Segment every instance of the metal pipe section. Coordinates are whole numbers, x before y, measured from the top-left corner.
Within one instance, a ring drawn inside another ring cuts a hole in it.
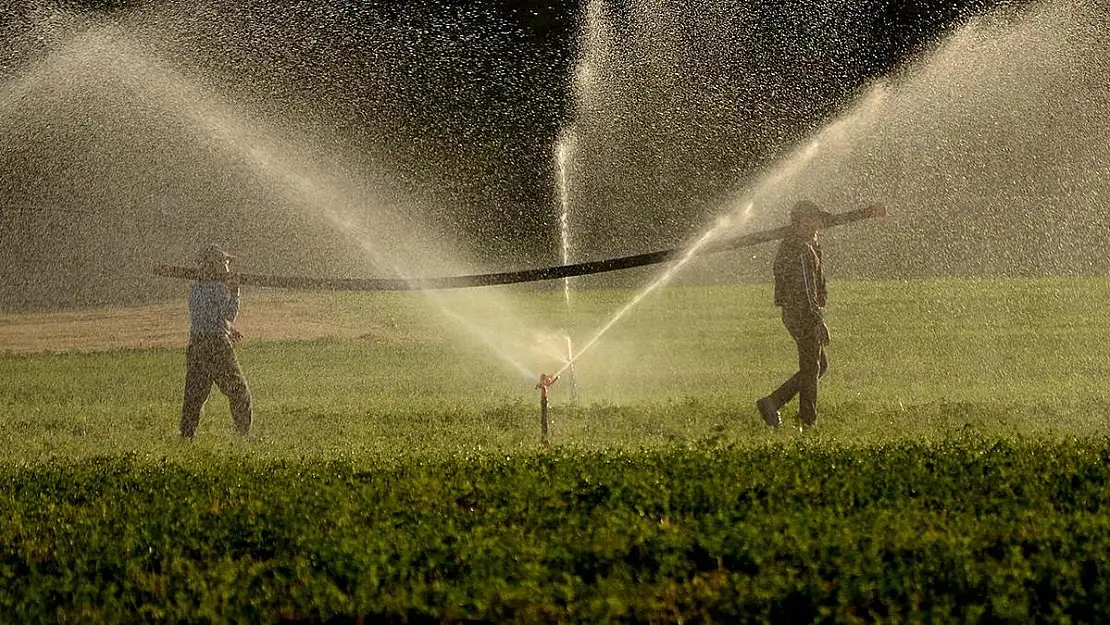
[[[557,279],[615,271],[662,263],[679,258],[685,251],[682,247],[654,252],[604,260],[516,271],[429,278],[328,278],[266,275],[245,273],[228,274],[238,278],[239,285],[302,290],[385,291],[416,290],[437,290],[499,285]],[[707,244],[698,254],[721,252],[759,244],[783,238],[792,230],[790,225],[730,238]],[[833,215],[826,219],[825,228],[837,226],[886,215],[886,209],[879,204],[864,208]],[[168,265],[156,265],[154,275],[178,279],[196,280],[205,277],[198,268]]]
[[[541,411],[541,444],[547,447],[550,443],[549,432],[548,391],[551,385],[559,379],[558,375],[549,375],[541,373],[539,377],[539,381],[534,388],[540,391]]]

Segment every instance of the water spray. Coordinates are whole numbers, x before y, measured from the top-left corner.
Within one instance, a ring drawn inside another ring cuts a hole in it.
[[[570,207],[569,162],[574,140],[573,131],[567,131],[558,141],[555,148],[556,178],[559,200],[559,207],[560,243],[563,266],[570,265],[570,238],[569,215]],[[567,371],[570,387],[570,401],[573,405],[577,400],[577,381],[575,368],[571,365]],[[571,310],[571,278],[566,276],[563,280],[564,301],[568,314]],[[573,343],[569,334],[564,330],[567,347],[567,363],[573,363],[574,357]]]
[[[539,381],[534,388],[540,391],[541,423],[541,444],[545,446],[550,446],[549,433],[548,396],[548,388],[559,379],[558,375],[549,375],[541,373],[539,377]]]
[[[577,401],[577,382],[574,364],[576,357],[573,348],[572,338],[566,333],[567,355],[566,371],[569,375],[569,384],[570,402],[573,406]]]
[[[727,227],[731,224],[731,219],[721,218],[716,225],[705,233],[693,244],[687,248],[676,262],[654,281],[641,291],[596,332],[590,340],[557,372],[556,376],[573,367],[576,359],[591,349],[609,329],[619,321],[642,300],[659,287],[668,282],[679,271],[702,249],[715,237],[718,231]],[[745,214],[751,210],[753,204],[749,203],[745,209]]]

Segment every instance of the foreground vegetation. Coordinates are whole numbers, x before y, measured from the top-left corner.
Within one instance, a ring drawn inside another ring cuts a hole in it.
[[[833,368],[822,389],[821,422],[816,431],[767,431],[751,405],[790,372],[793,354],[763,285],[670,288],[645,300],[576,364],[574,401],[568,372],[552,390],[553,448],[540,447],[534,374],[562,366],[549,351],[528,352],[514,336],[535,327],[564,327],[580,346],[632,294],[617,290],[582,291],[568,316],[558,293],[512,291],[513,316],[491,319],[482,302],[448,298],[429,304],[402,294],[298,296],[247,299],[240,324],[251,338],[239,355],[256,396],[258,441],[237,440],[221,396],[209,401],[197,442],[186,444],[175,437],[183,360],[180,348],[144,347],[143,337],[158,333],[147,310],[96,311],[113,327],[138,327],[134,346],[59,352],[20,349],[0,356],[0,499],[9,512],[0,518],[0,622],[257,621],[374,617],[408,620],[624,620],[805,621],[822,620],[1092,620],[1107,612],[1108,477],[1109,364],[1100,346],[1110,282],[1099,278],[833,284]],[[497,331],[456,334],[435,308],[448,308]],[[38,317],[0,318],[34,329]]]
[[[222,462],[212,466],[138,462],[128,457],[2,473],[8,513],[0,528],[0,615],[12,622],[227,621],[321,620],[342,615],[411,621],[510,620],[801,622],[820,620],[1097,620],[1110,609],[1110,519],[1102,509],[1110,495],[1110,444],[1023,444],[962,440],[928,446],[909,443],[860,449],[808,445],[662,451],[455,458],[368,471],[346,462]]]

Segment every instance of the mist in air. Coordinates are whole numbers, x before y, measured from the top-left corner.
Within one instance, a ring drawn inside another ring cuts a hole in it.
[[[954,3],[915,15],[830,1],[806,9],[721,2],[692,8],[673,2],[585,2],[575,5],[473,3],[279,8],[263,2],[22,3],[6,20],[0,99],[0,255],[0,307],[8,311],[164,301],[180,296],[181,285],[151,275],[154,263],[189,264],[197,247],[212,241],[237,251],[243,271],[320,277],[435,276],[562,264],[689,245],[728,219],[729,235],[780,226],[790,203],[805,196],[836,212],[881,202],[891,211],[888,220],[831,233],[835,277],[897,278],[942,275],[1050,275],[1104,273],[1106,173],[1108,51],[1099,39],[1108,17],[1082,2],[976,4],[974,11]],[[766,281],[767,256],[757,250],[695,259],[667,281]],[[658,277],[653,269],[574,280],[576,289],[611,283],[640,289]],[[522,317],[507,294],[482,296],[507,317]],[[458,318],[459,310],[432,297],[428,308]]]

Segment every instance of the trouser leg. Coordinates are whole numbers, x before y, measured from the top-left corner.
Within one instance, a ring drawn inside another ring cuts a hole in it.
[[[777,406],[783,406],[794,398],[798,393],[800,388],[799,383],[800,371],[788,379],[770,395],[770,396]]]
[[[795,395],[799,396],[799,417],[804,424],[811,425],[816,424],[817,414],[816,407],[819,384],[818,380],[828,370],[828,360],[826,351],[818,339],[815,329],[807,319],[799,319],[784,313],[783,322],[797,345],[799,370],[770,395],[773,400],[779,407],[792,400]]]
[[[180,432],[181,436],[188,438],[194,438],[198,426],[202,408],[210,394],[213,383],[213,379],[205,357],[203,346],[190,343],[186,353],[186,373]]]
[[[797,341],[799,364],[798,378],[799,408],[799,417],[804,425],[814,425],[817,420],[817,402],[819,386],[819,379],[827,371],[828,362],[824,347],[819,343],[815,334],[811,330],[807,335],[799,336]]]
[[[218,361],[218,371],[214,378],[215,383],[224,395],[228,398],[230,409],[237,431],[244,436],[250,432],[252,421],[252,399],[249,387],[240,367],[233,349],[228,341],[220,346]]]
[[[224,394],[228,397],[230,409],[236,429],[240,434],[245,435],[250,432],[253,414],[252,399],[246,380],[241,374],[220,379],[217,383]]]

